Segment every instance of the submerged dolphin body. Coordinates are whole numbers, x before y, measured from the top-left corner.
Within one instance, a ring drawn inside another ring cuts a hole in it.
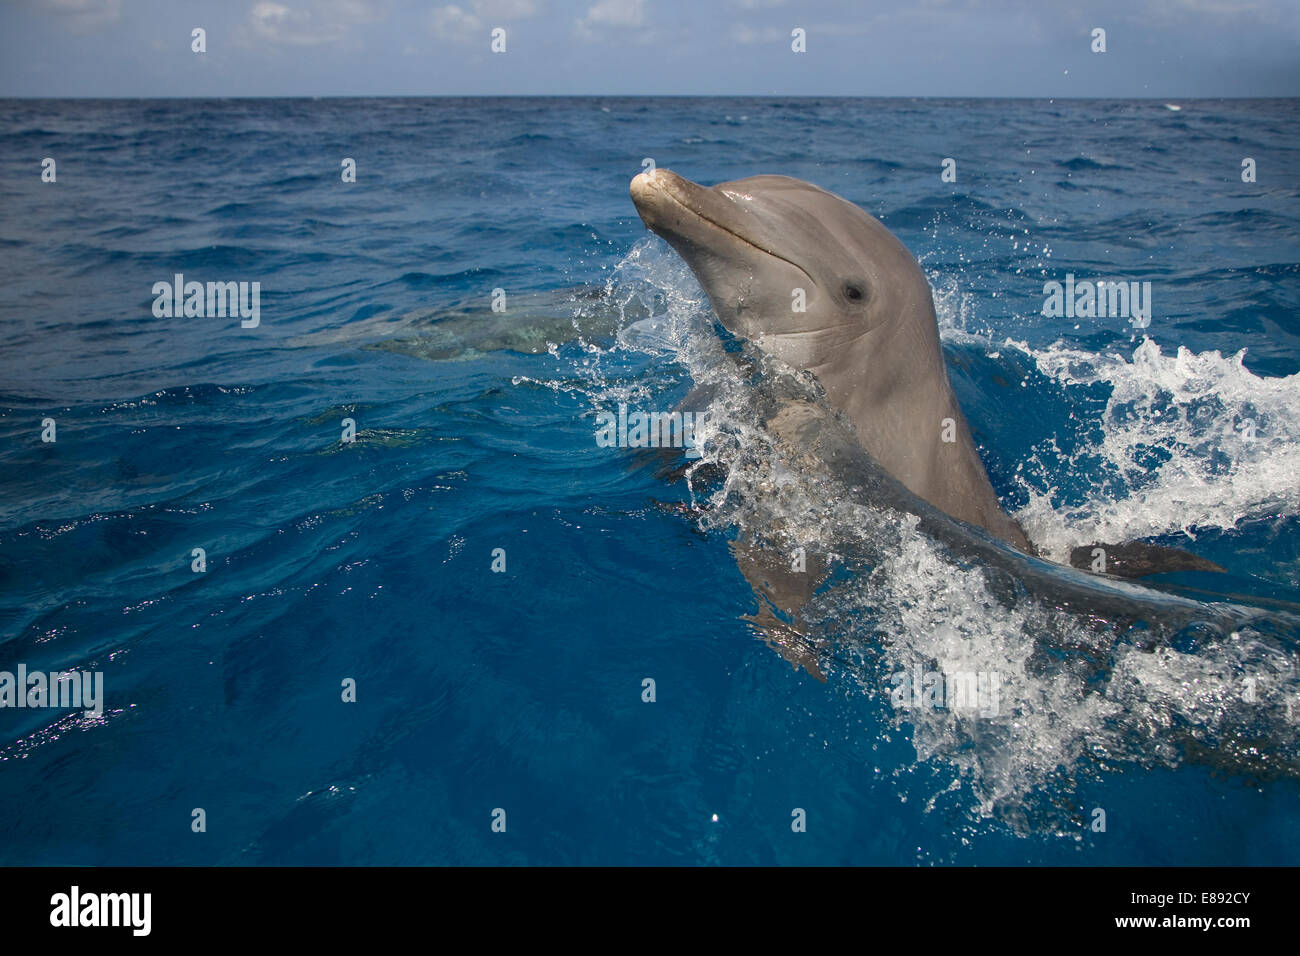
[[[617,300],[603,287],[580,286],[539,292],[512,293],[509,311],[496,311],[485,297],[455,305],[422,307],[407,311],[385,310],[353,319],[342,326],[318,330],[289,340],[294,347],[327,347],[345,343],[436,361],[472,360],[490,352],[504,351],[528,354],[544,354],[552,344],[562,344],[578,339],[613,340],[621,325],[649,316],[650,310],[636,296]]]

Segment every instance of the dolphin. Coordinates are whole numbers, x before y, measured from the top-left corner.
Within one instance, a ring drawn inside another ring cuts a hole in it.
[[[760,175],[705,187],[663,168],[636,175],[629,190],[644,225],[670,243],[695,273],[723,327],[790,367],[810,371],[824,390],[828,403],[847,418],[865,451],[884,471],[920,500],[952,518],[981,529],[1022,554],[1037,555],[1025,532],[1000,504],[947,375],[930,285],[912,253],[883,224],[853,203],[808,182],[782,175]],[[1103,548],[1111,576],[1138,577],[1169,571],[1225,572],[1218,564],[1177,549],[1133,542],[1075,548],[1069,559],[1074,567],[1087,570],[1096,548]]]
[[[1269,704],[1286,699],[1300,623],[1300,604],[1281,596],[1261,598],[1210,589],[1125,580],[1163,571],[1215,571],[1234,586],[1224,569],[1188,553],[1143,543],[1106,547],[1111,574],[1090,572],[1091,548],[1074,549],[1069,566],[1044,560],[996,497],[948,378],[929,284],[913,256],[883,225],[859,207],[814,185],[784,176],[764,175],[704,187],[662,168],[633,178],[631,196],[645,225],[670,243],[696,274],[722,327],[741,341],[744,359],[758,355],[746,400],[781,460],[798,472],[817,474],[819,496],[909,516],[903,525],[859,528],[847,522],[829,522],[818,542],[826,551],[792,567],[779,529],[747,528],[728,546],[758,601],[758,613],[743,618],[790,663],[825,682],[824,664],[856,668],[854,655],[843,661],[815,606],[808,622],[803,615],[839,554],[847,567],[876,567],[897,550],[897,533],[909,520],[958,568],[979,569],[991,597],[1006,607],[1033,606],[1030,626],[1036,650],[1024,663],[1029,675],[1078,679],[1085,694],[1106,692],[1125,645],[1150,653],[1163,645],[1232,671],[1244,646],[1262,662],[1277,661],[1285,675]],[[1215,719],[1206,723],[1193,705],[1173,721],[1161,740],[1195,760],[1243,774],[1300,776],[1291,718],[1230,696],[1218,702]],[[1121,701],[1132,687],[1113,688]]]
[[[645,225],[670,243],[694,271],[723,327],[792,367],[812,371],[824,389],[828,402],[850,420],[864,448],[881,467],[919,498],[952,517],[979,527],[1022,552],[1035,553],[1022,528],[1001,508],[947,375],[930,286],[913,255],[883,224],[856,205],[810,183],[784,176],[765,174],[705,188],[664,168],[638,174],[631,182],[631,196]]]

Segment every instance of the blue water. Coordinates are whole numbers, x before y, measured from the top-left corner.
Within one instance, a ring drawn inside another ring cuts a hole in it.
[[[1294,863],[1300,860],[1296,739],[1295,630],[1275,622],[1261,745],[1283,770],[1259,775],[1220,765],[1212,751],[1224,698],[1247,674],[1236,656],[1122,654],[1132,693],[1108,709],[1051,687],[1021,734],[993,748],[900,713],[847,667],[819,682],[754,637],[754,597],[727,549],[740,519],[702,524],[678,506],[691,492],[593,440],[593,408],[615,395],[671,406],[692,386],[690,349],[711,335],[706,304],[666,244],[646,235],[626,191],[645,157],[704,184],[771,171],[814,181],[876,214],[920,259],[934,286],[953,380],[1002,500],[1048,550],[1128,535],[1186,547],[1227,567],[1242,597],[1295,602],[1300,579],[1300,101],[1114,102],[591,98],[586,100],[0,101],[0,669],[102,671],[105,712],[0,709],[0,862],[7,864],[1053,864]],[[1153,282],[1152,323],[1043,317],[1043,283],[1066,275]],[[260,281],[260,326],[217,317],[155,318],[152,285],[178,273],[200,281]],[[1012,646],[1005,613],[959,595],[931,614]],[[523,305],[492,314],[492,289]],[[899,577],[871,600],[901,602]],[[957,182],[940,181],[942,158],[957,159]],[[874,612],[847,598],[838,610],[859,619]],[[791,832],[792,808],[807,810],[807,833]],[[340,181],[342,158],[356,159],[357,182]],[[1242,158],[1256,160],[1258,182],[1241,182]],[[57,182],[41,182],[42,158],[56,159]],[[207,572],[191,571],[191,549],[206,549]],[[40,441],[44,418],[56,420],[57,442]],[[356,680],[356,703],[340,700],[343,679]],[[356,442],[340,442],[345,417],[356,421]],[[493,809],[506,810],[506,833],[492,832]],[[1111,757],[1086,756],[1101,735]],[[591,309],[583,290],[610,293]]]

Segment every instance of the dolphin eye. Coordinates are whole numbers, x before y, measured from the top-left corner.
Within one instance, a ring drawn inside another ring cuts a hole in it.
[[[846,282],[842,290],[845,298],[853,302],[859,302],[865,299],[866,295],[865,289],[863,285],[857,282]]]

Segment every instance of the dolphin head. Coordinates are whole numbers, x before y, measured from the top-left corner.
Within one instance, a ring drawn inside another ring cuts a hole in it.
[[[629,190],[645,226],[667,240],[692,268],[724,327],[791,365],[813,369],[840,361],[848,345],[858,347],[871,338],[890,339],[912,315],[921,317],[911,334],[925,338],[916,347],[938,347],[930,288],[915,259],[897,238],[861,208],[812,184],[786,176],[762,175],[704,187],[663,168],[635,176]]]

